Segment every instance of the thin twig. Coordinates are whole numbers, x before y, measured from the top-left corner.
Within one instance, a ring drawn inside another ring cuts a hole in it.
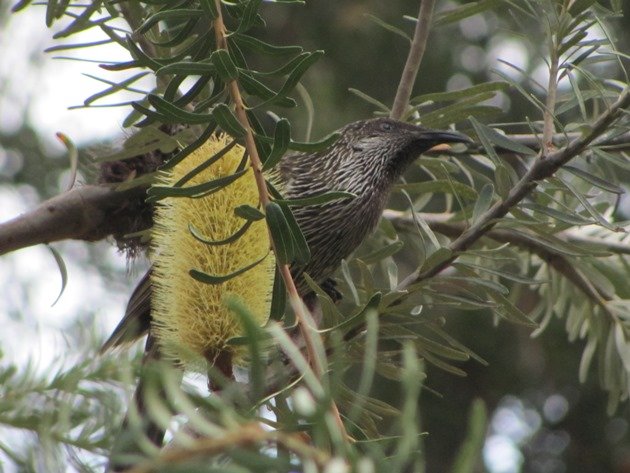
[[[552,139],[555,131],[555,124],[554,126],[556,98],[557,94],[559,58],[557,45],[554,39],[555,36],[553,32],[549,32],[550,52],[549,78],[548,82],[545,107],[543,114],[543,131],[541,156],[547,155],[553,147]]]
[[[320,377],[324,376],[324,368],[316,352],[313,337],[316,328],[311,316],[307,312],[290,273],[289,265],[277,263],[286,287],[290,303],[299,325],[301,334],[304,340],[307,354],[315,372]],[[246,109],[239,88],[238,82],[234,79],[229,81],[228,86],[231,98],[234,104],[236,116],[246,132],[245,137],[245,146],[248,153],[258,189],[261,205],[265,208],[270,202],[267,186],[262,170],[262,163],[258,154],[253,132],[247,116]],[[228,50],[226,30],[223,20],[220,0],[214,0],[218,14],[214,21],[217,48]],[[347,438],[345,428],[335,405],[333,412],[339,427]],[[271,233],[269,233],[271,244],[275,253],[275,247]]]
[[[496,203],[487,211],[470,227],[447,247],[451,252],[451,256],[425,272],[421,272],[419,267],[399,284],[398,289],[402,290],[413,284],[434,276],[452,264],[457,258],[459,253],[465,250],[490,230],[500,218],[504,217],[510,210],[514,206],[526,197],[537,186],[537,182],[551,176],[562,166],[586,149],[588,145],[604,133],[611,124],[615,122],[622,113],[623,109],[630,106],[630,88],[624,90],[616,102],[604,113],[595,122],[588,133],[581,137],[573,140],[563,149],[547,154],[543,154],[543,159],[536,160],[529,170],[516,184],[511,190],[506,198]]]
[[[272,442],[281,446],[301,458],[310,460],[323,469],[330,460],[330,456],[325,452],[305,443],[297,434],[289,434],[279,431],[266,431],[257,423],[244,425],[232,432],[228,432],[220,438],[200,438],[191,445],[184,448],[172,447],[162,452],[157,459],[146,462],[128,470],[126,473],[147,473],[155,471],[166,464],[173,465],[194,459],[201,456],[216,455],[230,451],[236,447],[247,448],[260,444]]]
[[[414,35],[403,71],[401,77],[390,114],[390,118],[401,119],[405,114],[423,55],[426,48],[435,1],[436,0],[422,0],[414,32]]]
[[[606,304],[613,297],[601,288],[594,285],[564,254],[552,250],[547,246],[540,245],[535,235],[531,235],[526,231],[515,231],[508,229],[491,229],[483,236],[500,243],[509,243],[535,254],[570,281],[579,289],[595,304],[599,306],[609,315],[613,316]],[[464,222],[452,222],[448,220],[453,214],[422,214],[422,218],[433,231],[440,233],[451,238],[458,238],[466,229]],[[406,231],[415,231],[416,227],[412,216],[405,212],[387,210],[383,217],[390,221],[395,228]],[[568,232],[559,232],[555,237],[568,242],[577,242],[576,235]],[[624,253],[630,253],[630,246],[624,245],[619,245]],[[606,243],[596,240],[597,245]]]

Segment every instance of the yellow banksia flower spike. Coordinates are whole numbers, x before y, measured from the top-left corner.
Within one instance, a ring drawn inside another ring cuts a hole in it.
[[[205,372],[206,360],[211,361],[221,353],[230,352],[236,365],[243,361],[244,351],[225,343],[231,338],[241,336],[242,332],[238,316],[226,307],[226,299],[234,297],[244,304],[260,324],[264,325],[269,318],[275,264],[265,220],[254,221],[242,236],[229,243],[218,245],[208,245],[195,238],[189,229],[191,224],[203,237],[217,241],[229,238],[247,222],[233,213],[235,208],[246,204],[257,208],[259,196],[251,167],[245,173],[226,187],[202,198],[170,197],[162,199],[156,207],[152,249],[154,267],[152,277],[154,287],[152,303],[153,329],[165,356],[181,362],[189,368]],[[212,137],[203,145],[172,168],[161,174],[159,184],[171,186],[226,146],[231,138],[223,135]],[[236,145],[217,161],[184,184],[189,187],[234,174],[245,153],[243,147]],[[217,284],[208,284],[193,279],[188,272],[193,269],[212,275],[221,276],[231,274],[262,259],[259,264],[239,275]]]

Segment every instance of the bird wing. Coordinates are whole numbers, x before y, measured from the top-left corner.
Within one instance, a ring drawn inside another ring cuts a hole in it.
[[[129,301],[123,318],[107,341],[105,342],[100,351],[102,353],[114,347],[132,342],[146,334],[150,328],[151,316],[151,296],[152,292],[151,277],[151,269],[143,277],[138,284],[132,294]]]

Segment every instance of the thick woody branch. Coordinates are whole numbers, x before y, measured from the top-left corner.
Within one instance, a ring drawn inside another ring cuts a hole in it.
[[[535,189],[538,181],[552,176],[558,169],[585,150],[591,143],[606,132],[609,126],[613,124],[622,114],[622,110],[630,105],[630,89],[626,89],[617,100],[592,126],[590,131],[583,136],[573,140],[564,148],[555,152],[544,154],[538,159],[534,163],[527,172],[515,185],[506,198],[501,200],[496,203],[449,245],[452,256],[423,273],[418,268],[398,285],[398,289],[405,289],[415,282],[419,282],[436,275],[449,266],[456,260],[458,254],[467,249],[490,230],[500,218],[504,217],[509,211]]]
[[[94,241],[100,240],[112,234],[123,233],[129,228],[128,219],[135,217],[127,211],[130,202],[136,199],[142,199],[145,193],[145,188],[136,188],[125,191],[117,191],[112,186],[97,185],[90,185],[76,188],[47,200],[34,209],[11,220],[0,224],[0,255],[22,248],[42,243],[47,243],[67,239]]]

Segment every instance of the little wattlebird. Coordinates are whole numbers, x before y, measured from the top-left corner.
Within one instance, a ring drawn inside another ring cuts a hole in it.
[[[308,299],[312,294],[303,277],[303,272],[325,287],[334,288],[329,279],[344,258],[348,257],[377,225],[394,183],[418,156],[438,144],[453,143],[470,143],[470,138],[457,132],[434,130],[388,118],[377,118],[354,122],[340,129],[338,140],[328,148],[318,152],[286,155],[267,177],[282,192],[284,199],[296,199],[319,195],[331,191],[345,191],[354,194],[354,198],[336,200],[321,204],[292,207],[292,212],[305,238],[311,253],[310,261],[301,266],[292,263],[291,272],[301,297]],[[155,322],[155,301],[157,290],[169,292],[176,282],[164,283],[161,276],[155,276],[155,266],[143,278],[131,296],[124,318],[103,347],[107,349],[147,334],[147,357],[158,357],[165,343],[161,338],[164,333],[163,327]],[[144,430],[156,445],[162,442],[163,430],[154,425],[148,425]],[[209,309],[195,314],[187,314],[186,320],[195,323],[194,319],[215,317]],[[136,404],[142,411],[143,396],[137,392]],[[162,314],[161,318],[173,318],[176,314]],[[266,234],[264,226],[258,229],[259,235]],[[186,228],[179,233],[191,233]],[[172,211],[168,218],[175,218]],[[163,247],[160,251],[168,253]],[[202,245],[200,251],[206,251]]]

